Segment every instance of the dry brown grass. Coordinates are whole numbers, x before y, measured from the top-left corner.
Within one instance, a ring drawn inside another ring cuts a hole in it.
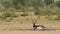
[[[32,26],[32,20],[36,20],[37,16],[31,15],[33,16],[22,17],[20,16],[16,18],[12,18],[14,19],[10,22],[4,21],[0,21],[0,30],[14,30],[27,29],[33,29]],[[60,21],[50,21],[44,18],[47,16],[40,16],[40,17],[37,21],[36,23],[39,24],[41,24],[45,26],[47,30],[48,29],[60,29]]]

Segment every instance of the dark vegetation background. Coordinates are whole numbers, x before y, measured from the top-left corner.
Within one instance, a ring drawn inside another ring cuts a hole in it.
[[[49,15],[47,16],[52,15],[58,15],[58,18],[55,19],[59,20],[60,18],[59,19],[60,15],[60,9],[59,11],[60,7],[60,1],[58,0],[0,0],[0,13],[2,13],[2,16],[0,16],[2,19],[6,19],[8,17],[17,17],[17,14],[16,16],[14,12],[20,12],[24,13],[20,16],[28,16],[28,12],[34,12],[34,15],[42,15],[40,16],[45,15]]]

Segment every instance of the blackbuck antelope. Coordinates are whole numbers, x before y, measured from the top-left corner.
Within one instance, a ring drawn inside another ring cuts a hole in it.
[[[45,26],[41,25],[36,25],[34,22],[33,25],[34,30],[44,30],[45,28]]]

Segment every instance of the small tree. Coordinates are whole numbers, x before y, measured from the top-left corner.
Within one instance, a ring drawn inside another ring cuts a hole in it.
[[[9,0],[10,1],[6,0],[2,0],[0,1],[5,8],[5,9],[9,9],[7,8],[11,7],[11,1]]]
[[[56,3],[55,3],[57,7],[59,7],[60,9],[60,1],[56,1]]]
[[[44,0],[44,1],[46,5],[47,6],[55,2],[53,1],[55,0]]]

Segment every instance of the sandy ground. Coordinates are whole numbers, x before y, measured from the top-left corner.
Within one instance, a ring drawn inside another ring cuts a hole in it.
[[[33,29],[32,26],[32,22],[30,21],[32,21],[29,17],[29,20],[25,20],[27,19],[21,17],[17,18],[15,18],[15,19],[11,21],[13,22],[2,22],[4,21],[0,22],[0,34],[60,34],[60,30],[54,30],[44,31],[40,31],[36,30],[38,31],[34,30],[36,31],[32,30],[19,30],[22,29]],[[51,29],[60,29],[60,21],[48,21],[42,18],[45,18],[43,17],[39,19],[37,24],[41,24],[45,26],[47,30],[48,29],[50,28]],[[12,31],[5,31],[7,30],[14,30]],[[32,17],[35,19],[36,19],[36,17]]]
[[[60,34],[60,30],[50,31],[25,31],[21,30],[23,31],[0,31],[0,34]]]

